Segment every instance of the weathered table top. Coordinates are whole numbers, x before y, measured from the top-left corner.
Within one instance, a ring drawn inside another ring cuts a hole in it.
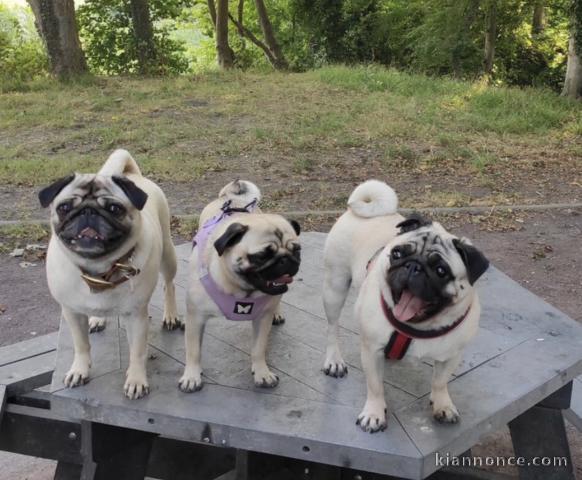
[[[280,377],[279,387],[269,390],[254,387],[250,370],[251,324],[214,318],[207,326],[203,349],[203,363],[206,385],[201,392],[186,394],[177,389],[185,358],[183,332],[161,330],[162,292],[159,287],[151,301],[150,358],[148,368],[151,392],[146,398],[131,402],[121,393],[129,356],[124,332],[117,321],[109,321],[106,331],[91,336],[93,365],[89,384],[73,389],[63,389],[62,380],[72,360],[72,344],[67,326],[61,326],[56,367],[52,385],[54,410],[71,417],[158,433],[180,439],[233,447],[410,478],[423,478],[436,469],[434,452],[460,454],[476,443],[482,435],[495,431],[582,372],[582,327],[492,267],[479,283],[483,308],[480,333],[467,350],[449,390],[463,417],[458,425],[437,425],[431,418],[428,397],[432,368],[428,363],[406,360],[392,364],[386,369],[385,384],[391,415],[387,431],[373,435],[361,431],[354,423],[366,396],[365,378],[360,365],[358,327],[352,316],[354,292],[349,296],[341,321],[341,345],[350,369],[346,379],[333,379],[322,374],[327,328],[321,297],[324,233],[302,234],[303,259],[300,273],[283,300],[283,310],[288,322],[272,329],[267,361]],[[191,245],[178,245],[179,268],[176,280],[180,313],[184,312],[187,263]]]

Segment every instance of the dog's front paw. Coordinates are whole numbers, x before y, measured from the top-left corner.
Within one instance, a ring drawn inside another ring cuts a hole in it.
[[[337,378],[342,378],[348,374],[348,366],[344,361],[339,351],[335,350],[328,350],[324,364],[323,371],[326,375]]]
[[[89,372],[91,364],[90,359],[86,356],[80,355],[75,358],[71,367],[65,376],[63,382],[66,387],[71,388],[86,384],[89,380]]]
[[[272,325],[281,325],[285,323],[285,318],[282,314],[276,313],[273,317]]]
[[[187,368],[182,376],[179,381],[179,387],[182,392],[188,393],[195,392],[201,390],[203,386],[203,382],[201,373],[201,369],[188,370]]]
[[[88,321],[89,325],[89,332],[92,333],[99,332],[104,330],[106,326],[106,319],[102,317],[90,317]]]
[[[125,396],[132,400],[141,398],[148,394],[149,394],[149,386],[145,372],[133,372],[128,370],[125,384],[124,385],[124,390]]]
[[[458,411],[454,404],[451,403],[439,405],[435,403],[432,404],[433,411],[433,415],[434,419],[440,423],[444,423],[455,424],[459,422],[460,416]]]
[[[67,373],[63,381],[64,385],[69,388],[73,388],[82,385],[86,384],[89,380],[89,368],[77,368],[73,366]]]
[[[254,367],[252,370],[255,386],[265,388],[273,388],[277,386],[279,382],[279,377],[271,372],[266,365],[258,367]]]
[[[375,405],[367,403],[358,417],[356,423],[364,432],[375,433],[379,431],[383,431],[387,428],[386,413],[386,408],[382,405]]]
[[[166,314],[165,312],[163,319],[162,326],[164,330],[172,331],[178,329],[184,329],[183,323],[176,314]]]

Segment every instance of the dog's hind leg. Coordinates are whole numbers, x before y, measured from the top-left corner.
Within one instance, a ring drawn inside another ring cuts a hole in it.
[[[323,296],[325,313],[328,321],[328,329],[326,353],[325,361],[323,370],[325,374],[334,377],[344,377],[348,373],[348,368],[341,355],[339,344],[339,318],[351,284],[351,275],[345,268],[330,266],[325,269],[323,292]]]
[[[169,330],[184,327],[178,317],[174,280],[177,269],[177,263],[175,249],[168,230],[164,235],[162,256],[161,263],[161,272],[165,282],[164,289],[165,296],[164,305],[163,328]]]

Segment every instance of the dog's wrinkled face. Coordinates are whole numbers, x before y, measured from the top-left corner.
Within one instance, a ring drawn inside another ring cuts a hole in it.
[[[127,241],[140,218],[137,212],[144,207],[148,195],[124,176],[102,176],[90,174],[77,174],[62,179],[43,189],[39,194],[39,199],[43,207],[51,206],[51,223],[54,232],[61,242],[71,251],[80,256],[93,259],[101,257],[115,251]]]
[[[392,312],[396,319],[402,322],[419,323],[432,318],[448,306],[457,303],[471,293],[473,283],[488,269],[489,262],[482,254],[466,240],[456,238],[445,230],[440,224],[428,221],[417,215],[413,215],[399,224],[401,232],[390,245],[389,264],[387,271],[387,282],[391,292],[394,305]]]
[[[231,223],[226,230],[214,243],[216,251],[229,270],[233,273],[247,285],[249,290],[257,290],[270,295],[280,295],[286,292],[294,276],[298,272],[300,263],[299,224],[294,221],[290,221],[278,215],[253,214],[243,216],[239,221]]]

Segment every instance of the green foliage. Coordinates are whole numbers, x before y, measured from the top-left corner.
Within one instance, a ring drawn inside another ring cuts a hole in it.
[[[29,10],[15,8],[10,9],[0,3],[0,91],[22,88],[27,81],[47,74],[48,62],[42,43],[34,28],[32,14]]]
[[[87,0],[77,9],[77,18],[80,29],[80,34],[89,65],[94,72],[109,74],[121,74],[134,73],[138,71],[137,41],[133,32],[131,17],[131,8],[129,0]],[[182,43],[170,37],[170,23],[166,21],[178,17],[184,7],[189,5],[190,0],[151,0],[149,3],[152,22],[154,26],[154,41],[156,52],[156,63],[147,69],[153,74],[182,73],[188,70],[188,62],[184,54]]]
[[[312,64],[323,63],[343,62],[350,63],[375,61],[383,63],[388,63],[390,59],[390,51],[385,40],[388,32],[388,26],[386,20],[386,13],[380,0],[291,0],[289,9],[293,18],[304,31],[313,60]]]
[[[575,45],[576,51],[579,55],[582,55],[582,2],[579,0],[571,0],[571,5],[572,27],[574,30]]]

